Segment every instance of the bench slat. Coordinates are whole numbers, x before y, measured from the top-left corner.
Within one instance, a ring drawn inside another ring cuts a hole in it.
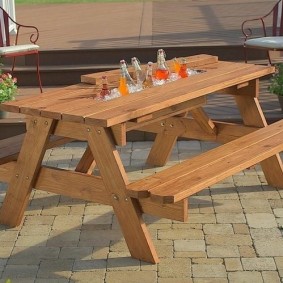
[[[193,194],[202,189],[261,161],[283,150],[283,120],[280,121],[219,147],[172,167],[145,179],[131,184],[128,187],[130,196],[138,198],[150,197],[156,201],[164,203],[171,203],[180,200]]]
[[[21,148],[21,146],[25,136],[25,134],[22,134],[1,140],[0,141],[0,165],[12,161],[16,160]],[[52,148],[72,141],[74,139],[57,136],[51,136],[47,148]]]

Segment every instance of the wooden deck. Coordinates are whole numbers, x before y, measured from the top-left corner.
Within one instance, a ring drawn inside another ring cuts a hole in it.
[[[266,13],[274,4],[276,0],[263,0],[259,1],[253,0],[233,0],[225,1],[219,0],[199,1],[184,0],[186,1],[149,1],[114,3],[53,4],[29,5],[16,5],[16,17],[19,22],[36,25],[40,31],[39,44],[42,50],[60,50],[133,47],[160,46],[210,46],[242,45],[241,23],[244,19],[257,17]]]

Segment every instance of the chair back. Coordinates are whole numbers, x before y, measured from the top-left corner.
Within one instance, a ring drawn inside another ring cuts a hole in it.
[[[9,25],[9,18],[10,18],[6,11],[1,7],[0,8],[0,47],[9,46],[10,46],[10,42]]]
[[[273,36],[282,36],[283,34],[283,19],[282,15],[283,13],[283,9],[282,0],[281,0],[277,2],[272,11],[273,15],[272,33]]]

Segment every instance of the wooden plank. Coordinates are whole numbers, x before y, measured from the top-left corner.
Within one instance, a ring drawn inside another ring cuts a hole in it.
[[[219,159],[214,159],[214,155],[207,153],[207,164],[186,175],[183,180],[179,179],[173,182],[169,182],[164,186],[154,187],[150,192],[151,198],[152,200],[164,203],[173,203],[181,200],[201,190],[226,178],[271,156],[283,150],[283,130],[281,132],[258,142],[238,151]],[[281,179],[281,188],[283,188],[283,182]],[[211,162],[212,158],[215,161]]]
[[[179,178],[182,184],[182,178],[190,172],[192,173],[200,168],[208,166],[214,167],[212,164],[218,160],[228,160],[228,162],[232,159],[231,156],[240,152],[255,145],[261,140],[265,141],[267,137],[271,137],[283,132],[282,120],[267,127],[253,132],[240,138],[214,149],[190,159],[182,163],[169,168],[143,179],[130,184],[127,187],[129,196],[137,198],[145,198],[150,196],[149,190],[162,184],[162,186],[174,187]]]
[[[203,108],[199,107],[200,108],[195,108],[191,110],[190,111],[191,115],[204,131],[209,133],[214,134],[216,133],[216,128],[213,122],[207,115],[204,111]]]
[[[91,175],[96,165],[96,163],[94,159],[91,151],[89,146],[88,145],[82,157],[77,165],[75,169],[76,172],[87,173],[85,174]]]
[[[127,142],[126,139],[126,123],[122,123],[122,124],[115,125],[111,127],[112,132],[116,143],[116,145],[123,146],[125,146]]]
[[[241,95],[234,96],[242,117],[245,125],[249,125],[256,126],[262,126],[262,127],[267,125],[267,123],[257,97],[245,96],[245,93],[241,93]],[[273,186],[278,187],[282,186],[283,178],[283,168],[282,161],[278,153],[268,159],[261,162],[261,166],[268,184]]]
[[[138,202],[135,200],[128,197],[126,193],[126,184],[128,184],[128,180],[114,143],[110,129],[90,127],[89,130],[88,142],[98,166],[106,190],[109,195],[111,195],[112,205],[122,230],[129,249],[132,256],[141,260],[144,260],[148,262],[157,263],[158,259],[155,249],[145,224],[142,218],[142,212]]]
[[[38,173],[45,151],[48,141],[54,127],[54,123],[52,120],[44,118],[33,119],[33,122],[29,124],[28,130],[23,143],[18,159],[16,167],[8,188],[0,213],[0,223],[13,227],[20,225],[25,210],[28,204],[30,194]]]

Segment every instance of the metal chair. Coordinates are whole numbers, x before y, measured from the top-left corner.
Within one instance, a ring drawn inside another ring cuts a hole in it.
[[[282,0],[279,0],[274,6],[267,14],[263,16],[258,18],[250,19],[244,21],[241,26],[245,39],[244,40],[244,53],[246,63],[247,61],[247,48],[253,48],[266,50],[268,58],[269,64],[272,64],[271,60],[270,51],[283,51],[283,20],[282,13],[283,9],[282,4]],[[253,30],[250,26],[252,24],[257,24],[257,27],[253,26]],[[269,22],[271,27],[266,27]],[[255,34],[257,31],[257,35]]]
[[[40,92],[43,92],[42,87],[41,78],[39,68],[39,47],[36,43],[39,37],[39,31],[35,26],[25,25],[20,24],[14,21],[2,7],[0,7],[0,57],[13,57],[12,72],[13,73],[15,66],[15,61],[16,57],[20,56],[24,56],[34,54],[36,57],[36,68]],[[31,42],[28,44],[19,44],[19,36],[22,29],[29,30],[30,32],[29,41]],[[10,37],[9,28],[9,21],[13,22],[16,26],[17,32],[13,44]]]

